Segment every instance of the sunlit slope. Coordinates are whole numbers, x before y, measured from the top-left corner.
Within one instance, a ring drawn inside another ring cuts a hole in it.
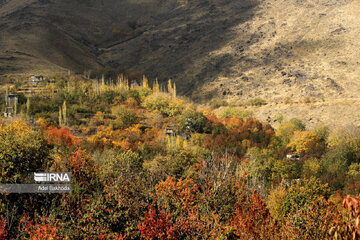
[[[196,1],[178,0],[163,1],[159,0],[124,1],[106,0],[52,0],[32,1],[2,0],[0,4],[0,34],[0,70],[2,74],[21,72],[47,72],[70,69],[78,72],[105,67],[143,73],[152,78],[158,77],[160,82],[164,82],[169,78],[176,82],[179,93],[201,102],[205,102],[213,98],[221,98],[234,102],[242,103],[259,96],[270,103],[265,107],[271,116],[278,113],[277,107],[284,103],[284,108],[292,114],[289,103],[294,102],[301,105],[300,116],[303,110],[311,111],[305,115],[313,114],[309,104],[300,104],[307,98],[313,98],[311,102],[336,101],[341,109],[342,100],[357,98],[359,89],[360,61],[360,0],[320,0],[316,1],[294,0],[244,0],[240,1],[200,0]],[[319,120],[324,121],[334,113],[330,110],[325,114],[320,114]],[[267,112],[257,110],[257,114],[267,118]],[[356,111],[348,118],[356,121]],[[345,103],[343,109],[351,112]],[[324,105],[318,112],[328,108]]]

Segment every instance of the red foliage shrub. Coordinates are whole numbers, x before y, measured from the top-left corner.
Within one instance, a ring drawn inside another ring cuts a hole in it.
[[[177,238],[174,227],[170,220],[170,214],[166,214],[161,211],[157,214],[155,209],[151,206],[149,206],[148,211],[142,219],[141,217],[141,222],[139,223],[138,228],[141,234],[141,237],[147,240],[158,239],[166,239],[170,240],[177,239]]]
[[[85,184],[86,185],[91,184],[91,180],[96,173],[97,169],[95,165],[94,161],[89,154],[85,153],[87,152],[80,147],[79,147],[71,155],[68,162],[68,167],[71,171],[72,175],[78,182],[80,186]]]
[[[306,209],[302,210],[301,214],[299,215],[303,217],[303,222],[305,222],[304,228],[297,228],[297,235],[302,239],[331,239],[331,229],[334,229],[338,223],[343,221],[341,216],[340,207],[333,202],[320,197],[316,200],[312,201],[310,209]],[[286,229],[288,233],[289,229]]]
[[[78,146],[80,142],[80,140],[73,135],[70,131],[69,128],[63,128],[59,129],[53,126],[50,126],[45,128],[45,132],[48,138],[50,143],[58,145],[62,145],[68,147],[74,146]]]
[[[358,233],[360,233],[359,223],[360,219],[360,195],[356,197],[350,197],[349,195],[343,200],[344,208],[345,208],[349,211],[351,215],[355,220],[355,225],[357,229],[358,227]],[[360,235],[359,236],[360,238]]]
[[[6,238],[8,234],[6,227],[7,224],[5,219],[1,216],[0,219],[0,240],[6,239]]]
[[[198,186],[194,183],[193,179],[189,178],[189,177],[184,180],[181,179],[177,181],[174,177],[168,177],[166,181],[161,181],[156,187],[156,191],[154,198],[160,209],[169,214],[170,219],[173,224],[174,231],[179,239],[199,239],[204,234],[209,232],[208,224],[205,219],[205,216],[199,211],[202,203]]]
[[[243,121],[237,118],[225,118],[224,121],[224,125],[227,127],[225,128],[234,129],[241,127],[244,124]]]
[[[221,118],[217,118],[215,114],[213,113],[209,114],[205,114],[205,116],[210,123],[213,124],[217,124],[222,122],[222,119]]]
[[[232,219],[230,221],[230,225],[234,231],[233,233],[240,239],[270,239],[272,235],[272,231],[275,231],[272,219],[265,203],[261,199],[259,194],[252,193],[247,200],[243,199],[237,202],[235,206],[235,212]]]
[[[360,195],[356,197],[352,197],[348,196],[344,198],[343,203],[344,208],[348,211],[344,214],[338,214],[333,220],[335,224],[330,230],[329,233],[336,239],[360,239],[360,226],[359,222],[360,214]],[[341,212],[335,208],[337,207],[333,207],[327,212],[331,212],[332,215],[334,211]],[[316,220],[322,223],[323,222],[320,218]]]
[[[165,181],[160,182],[156,187],[156,198],[161,201],[163,201],[168,208],[172,205],[179,206],[183,209],[187,209],[192,206],[195,205],[199,198],[197,194],[199,189],[192,179],[188,177],[184,180],[180,179],[181,180],[176,181],[176,179],[172,177],[168,177]]]
[[[205,148],[207,148],[217,153],[221,152],[226,151],[233,153],[239,153],[237,154],[243,153],[241,146],[241,144],[239,144],[239,138],[238,140],[236,136],[237,135],[229,133],[231,134],[221,134],[214,136],[207,136],[204,141],[203,146]]]
[[[33,220],[26,222],[26,227],[25,231],[29,236],[30,237],[26,239],[37,240],[42,240],[46,239],[59,240],[61,239],[58,233],[60,229],[60,228],[53,219],[50,219],[44,216],[40,219],[40,223]]]
[[[226,151],[240,156],[244,155],[248,147],[264,147],[268,146],[271,140],[275,133],[271,126],[267,124],[263,124],[259,121],[255,119],[249,118],[244,122],[242,120],[234,118],[228,118],[224,120],[224,125],[226,128],[226,132],[208,136],[204,139],[203,147],[207,148],[215,152],[222,152]]]
[[[127,238],[126,234],[124,234],[126,235],[118,234],[116,235],[114,240],[126,240]]]
[[[244,124],[240,127],[237,130],[237,131],[242,139],[247,139],[251,141],[252,145],[252,146],[265,147],[270,143],[271,139],[274,135],[275,133],[271,126],[267,124],[263,124],[259,121],[255,119],[251,118],[248,118]]]

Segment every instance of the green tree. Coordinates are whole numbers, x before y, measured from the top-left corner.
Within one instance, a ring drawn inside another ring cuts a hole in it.
[[[340,144],[329,149],[327,153],[321,158],[321,163],[322,173],[321,177],[324,182],[328,182],[333,190],[337,190],[343,188],[345,183],[345,178],[351,164],[352,163],[357,161],[356,151],[351,144],[348,144],[344,142]]]
[[[288,122],[294,125],[296,129],[297,130],[304,131],[306,128],[305,124],[299,119],[295,118],[293,118]]]
[[[33,131],[24,121],[15,121],[4,127],[0,127],[0,166],[1,170],[0,181],[9,183],[21,181],[27,176],[29,172],[33,172],[45,170],[48,165],[50,158],[49,158],[51,147],[38,131]]]
[[[196,112],[195,110],[191,109],[187,109],[181,114],[179,122],[180,127],[182,131],[186,131],[185,130],[192,132],[195,132],[202,133],[206,124],[206,119],[202,113],[200,112]]]
[[[272,151],[267,149],[252,148],[248,150],[247,155],[249,159],[249,163],[247,165],[248,178],[248,182],[251,186],[256,188],[260,193],[265,194],[267,189],[270,185],[273,179],[274,173],[274,165],[276,161],[276,155]]]
[[[138,118],[135,111],[132,109],[127,108],[124,106],[116,106],[111,109],[112,113],[116,116],[116,118],[113,122],[113,127],[116,128],[125,128],[129,127],[134,124],[137,123],[138,119]]]
[[[276,132],[275,138],[273,140],[272,144],[274,147],[275,148],[281,149],[286,147],[289,143],[293,135],[296,130],[296,126],[295,125],[291,123],[285,122],[280,125]]]
[[[296,181],[292,181],[291,186],[287,190],[282,203],[281,208],[281,213],[283,217],[292,219],[292,221],[295,225],[299,225],[304,224],[301,213],[301,211],[306,211],[310,208],[312,201],[315,201],[318,197],[322,196],[326,198],[330,197],[330,189],[327,184],[322,184],[319,180],[314,177],[303,180]]]

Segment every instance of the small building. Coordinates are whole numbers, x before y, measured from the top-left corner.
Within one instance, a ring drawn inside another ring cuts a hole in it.
[[[174,130],[170,128],[166,128],[165,130],[165,134],[171,136],[175,136],[176,134]]]
[[[10,92],[4,97],[6,98],[5,101],[6,105],[13,105],[18,102],[18,94],[15,94]]]
[[[286,157],[291,160],[299,160],[301,158],[300,155],[296,154],[287,154]]]
[[[45,79],[44,78],[42,75],[38,75],[38,76],[33,75],[32,74],[30,83],[35,86],[36,86],[41,82]]]
[[[12,117],[16,115],[17,109],[18,99],[18,95],[10,92],[10,93],[7,92],[5,96],[5,104],[4,117]]]
[[[32,75],[31,77],[31,81],[34,82],[40,82],[44,80],[44,77],[41,75],[37,75],[39,76]]]

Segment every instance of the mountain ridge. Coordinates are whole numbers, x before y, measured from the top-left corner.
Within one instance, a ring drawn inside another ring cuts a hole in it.
[[[360,42],[357,37],[360,33],[360,0],[318,0],[314,1],[300,0],[262,0],[224,1],[216,0],[182,1],[142,0],[138,1],[90,0],[65,1],[53,0],[25,1],[11,0],[2,2],[0,10],[0,30],[1,34],[0,47],[0,73],[7,74],[23,72],[48,72],[72,70],[78,72],[106,67],[144,73],[150,78],[158,77],[161,83],[170,78],[176,83],[180,95],[185,95],[198,102],[207,102],[211,99],[224,99],[232,103],[243,103],[254,98],[264,98],[269,104],[264,107],[270,110],[269,115],[273,118],[280,113],[275,106],[288,103],[300,104],[310,97],[314,103],[328,100],[356,98],[360,87],[358,79],[360,75]],[[310,111],[309,115],[318,115],[311,112],[311,104],[307,100],[303,107],[304,111]],[[327,117],[319,117],[319,122],[328,122],[332,114],[330,110]],[[256,114],[261,118],[268,119],[263,111]],[[351,112],[345,103],[344,109]]]

